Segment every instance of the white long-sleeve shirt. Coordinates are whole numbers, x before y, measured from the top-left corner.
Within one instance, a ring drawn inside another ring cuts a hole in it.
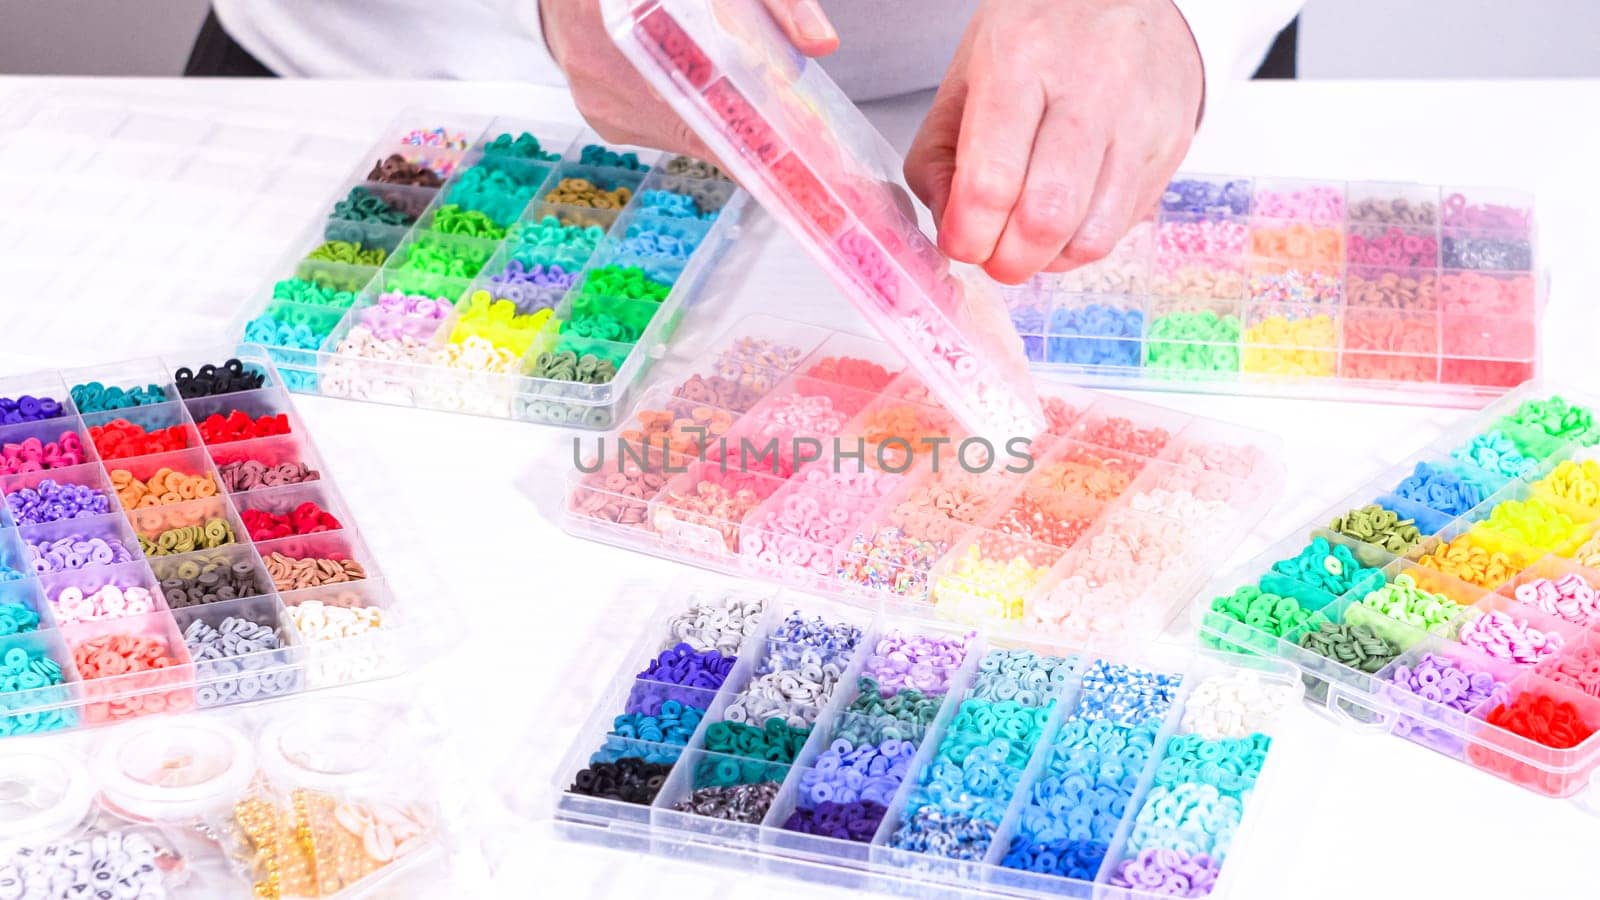
[[[558,85],[564,80],[542,41],[537,0],[223,0],[213,0],[220,22],[246,50],[280,75],[311,77],[425,77],[530,81]],[[943,75],[978,0],[822,0],[842,39],[840,50],[820,63],[853,100],[869,100],[934,87]],[[1248,78],[1265,54],[1276,34],[1294,18],[1303,0],[1173,0],[1189,24],[1201,52],[1208,99],[1217,96],[1229,82]]]

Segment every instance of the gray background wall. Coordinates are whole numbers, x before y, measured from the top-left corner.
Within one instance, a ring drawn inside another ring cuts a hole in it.
[[[1308,0],[1302,20],[1300,60],[1302,77],[1600,77],[1600,0]],[[0,0],[0,73],[173,76],[180,73],[194,35],[204,15],[209,0]]]

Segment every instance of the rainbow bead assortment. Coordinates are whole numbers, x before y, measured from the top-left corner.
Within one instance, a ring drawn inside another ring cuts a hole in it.
[[[1278,656],[1301,667],[1309,698],[1542,794],[1566,798],[1583,789],[1600,762],[1600,743],[1590,740],[1600,723],[1600,405],[1529,385],[1494,403],[1473,428],[1426,448],[1415,461],[1372,482],[1349,509],[1337,509],[1221,582],[1198,610],[1202,641],[1209,646]]]
[[[1407,184],[1351,183],[1179,174],[1169,186],[1153,219],[1136,225],[1107,258],[1069,273],[1045,275],[1005,293],[1012,318],[1036,370],[1070,372],[1099,387],[1186,387],[1229,392],[1255,392],[1467,403],[1511,389],[1536,374],[1541,286],[1534,257],[1532,198],[1513,191]]]
[[[931,888],[994,888],[1076,896],[1096,884],[1130,886],[1177,896],[1206,897],[1220,875],[1272,746],[1271,723],[1300,690],[1287,667],[1235,668],[1209,656],[1181,659],[1168,669],[1008,642],[1004,638],[955,629],[918,617],[874,616],[796,592],[764,593],[707,583],[669,588],[654,627],[581,735],[558,776],[557,816],[577,836],[607,842],[617,828],[647,828],[652,846],[664,850],[705,840],[762,858],[763,865],[781,873],[795,857],[832,868],[831,882],[854,872],[866,884],[874,874],[912,879]]]
[[[120,721],[150,714],[229,705],[394,674],[403,664],[392,597],[269,363],[259,351],[167,362],[155,359],[0,379],[0,395],[15,383],[28,387],[18,406],[45,408],[55,415],[0,428],[0,737]]]
[[[769,317],[751,317],[713,347],[698,370],[647,393],[625,427],[581,445],[580,469],[571,474],[565,515],[568,529],[583,536],[867,602],[927,604],[942,618],[1085,640],[1153,629],[1171,612],[1170,601],[1262,513],[1276,478],[1271,439],[1243,429],[1111,397],[1071,391],[1045,398],[1050,424],[1046,433],[1001,447],[965,435],[896,353],[875,342]]]
[[[674,334],[682,310],[723,248],[743,208],[744,195],[714,167],[686,157],[610,150],[583,137],[553,144],[518,124],[496,120],[467,127],[395,128],[400,142],[381,141],[370,154],[377,162],[345,184],[325,219],[296,245],[277,282],[244,316],[239,338],[267,346],[290,390],[588,428],[606,428],[646,368],[645,358]],[[449,133],[447,144],[416,142],[412,135]],[[561,133],[548,125],[539,134]]]

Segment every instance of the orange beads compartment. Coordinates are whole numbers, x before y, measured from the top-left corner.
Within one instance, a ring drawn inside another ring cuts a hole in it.
[[[1345,261],[1346,241],[1343,229],[1339,226],[1257,218],[1252,223],[1250,235],[1250,255],[1259,259],[1310,265],[1339,266]]]
[[[707,403],[672,396],[666,389],[657,387],[644,395],[636,406],[632,420],[616,432],[614,445],[602,447],[605,456],[616,456],[622,453],[621,443],[631,445],[631,449],[641,454],[647,447],[651,453],[667,453],[698,459],[711,457],[710,451],[732,428],[737,416],[735,412]]]
[[[220,487],[205,450],[194,448],[121,461],[107,466],[112,485],[124,510],[162,506],[217,496]]]
[[[1340,376],[1365,380],[1388,380],[1432,383],[1438,380],[1439,331],[1437,313],[1429,310],[1377,309],[1356,308],[1345,310],[1343,316],[1344,351],[1340,361]]]
[[[194,668],[174,620],[168,612],[162,610],[146,615],[80,623],[62,629],[80,678],[85,702],[81,712],[86,723],[101,723],[151,714],[185,711],[194,708]]]

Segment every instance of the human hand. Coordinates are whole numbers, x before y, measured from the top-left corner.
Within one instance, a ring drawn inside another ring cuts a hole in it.
[[[664,149],[709,160],[713,156],[689,127],[670,108],[618,50],[607,31],[598,0],[539,0],[544,39],[555,61],[565,73],[578,111],[605,141]],[[797,49],[809,56],[823,56],[836,50],[840,40],[817,0],[762,0],[764,6]]]
[[[933,212],[941,248],[954,259],[980,265],[999,282],[1020,283],[1040,271],[1061,272],[1104,257],[1137,219],[1154,206],[1189,147],[1203,93],[1203,64],[1185,19],[1170,0],[986,0],[972,19],[904,165],[907,182]]]

